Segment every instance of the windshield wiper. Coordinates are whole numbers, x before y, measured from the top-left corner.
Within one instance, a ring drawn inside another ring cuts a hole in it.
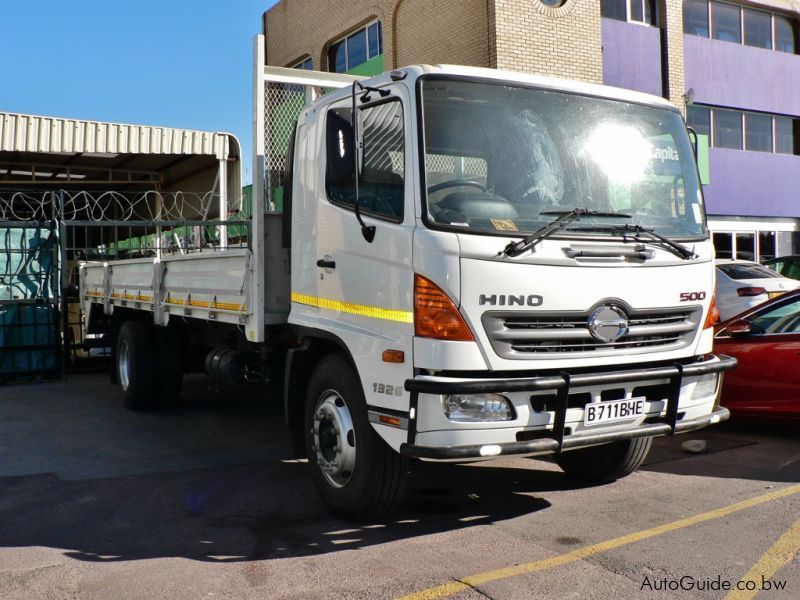
[[[601,217],[632,218],[628,214],[612,212],[605,212],[592,210],[585,208],[576,208],[569,211],[543,211],[539,215],[559,215],[557,219],[535,231],[520,241],[510,243],[500,252],[510,257],[515,257],[532,248],[541,241],[556,232],[564,228],[566,225],[583,217]]]
[[[644,241],[640,237],[648,237],[650,242],[660,245],[667,250],[679,257],[685,260],[690,260],[697,257],[696,253],[691,249],[683,245],[657,233],[653,229],[647,228],[637,224],[625,224],[623,225],[588,227],[582,227],[574,228],[574,230],[615,233],[621,233],[624,239],[626,234],[632,234],[633,239],[638,242]]]

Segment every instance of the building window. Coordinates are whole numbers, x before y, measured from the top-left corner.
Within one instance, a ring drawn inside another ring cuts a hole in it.
[[[776,251],[777,247],[776,240],[776,232],[772,231],[758,231],[758,260],[762,261],[776,257]]]
[[[705,37],[709,37],[709,8],[707,0],[684,0],[684,33]]]
[[[797,35],[797,24],[793,21],[786,17],[781,15],[774,15],[774,31],[775,41],[774,48],[779,51],[791,53],[795,53],[797,47],[796,43]]]
[[[365,27],[354,32],[331,45],[328,55],[329,61],[329,69],[335,72],[346,72],[378,56],[383,54],[382,30],[380,22],[376,21]]]
[[[800,120],[789,117],[781,116],[775,116],[775,153],[788,154],[800,155]]]
[[[601,0],[601,16],[607,18],[616,20],[633,22],[656,26],[658,25],[658,11],[657,0]]]
[[[772,49],[772,14],[761,11],[745,8],[743,11],[744,33],[744,42],[746,45],[768,49]]]
[[[715,254],[716,258],[725,259],[730,259],[733,255],[733,247],[732,234],[725,232],[713,232],[713,243],[715,250]]]
[[[601,17],[623,21],[627,21],[627,0],[601,0]]]
[[[741,43],[741,22],[740,7],[738,6],[716,2],[711,2],[711,20],[712,38],[719,40],[737,43]]]
[[[742,150],[742,114],[740,111],[720,109],[713,110],[713,144],[715,147]]]
[[[772,49],[789,53],[797,53],[798,26],[796,21],[782,14],[748,8],[735,4],[713,0],[683,0],[684,33],[726,41],[767,49]]]
[[[742,112],[730,109],[691,104],[687,108],[686,119],[687,125],[693,129],[700,135],[710,135],[710,143],[712,147],[737,149],[795,155],[800,155],[800,119],[788,116],[763,113]]]
[[[711,133],[711,119],[710,115],[711,111],[708,107],[695,105],[691,105],[687,107],[687,125],[693,129],[698,135],[705,135],[710,137]]]
[[[765,114],[745,113],[745,149],[749,151],[769,152],[773,152],[772,127],[772,116]]]
[[[566,1],[567,0],[539,0],[541,3],[551,8],[557,8],[563,5]]]
[[[313,60],[309,57],[304,59],[293,65],[291,68],[306,70],[313,70]]]

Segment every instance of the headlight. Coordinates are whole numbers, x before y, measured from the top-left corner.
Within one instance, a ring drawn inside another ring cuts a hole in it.
[[[467,395],[449,395],[444,397],[443,402],[444,413],[451,421],[460,422],[489,422],[513,420],[516,416],[511,402],[506,397],[496,394],[469,394]]]
[[[703,376],[698,380],[692,393],[692,399],[695,400],[708,397],[712,395],[716,392],[718,381],[718,374],[712,374]]]

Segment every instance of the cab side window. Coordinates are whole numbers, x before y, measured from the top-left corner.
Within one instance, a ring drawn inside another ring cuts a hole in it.
[[[359,208],[363,213],[399,222],[403,219],[404,207],[405,148],[404,143],[403,109],[400,101],[394,100],[359,109],[359,134],[362,144],[361,163],[359,183]],[[352,112],[348,107],[328,110],[326,128],[326,150],[327,154],[326,189],[329,199],[336,204],[352,207],[355,201],[355,188],[353,178],[353,141]]]

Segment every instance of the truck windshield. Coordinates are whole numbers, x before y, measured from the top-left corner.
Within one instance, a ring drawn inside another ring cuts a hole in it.
[[[614,224],[637,225],[671,238],[695,239],[707,236],[702,199],[691,145],[682,119],[676,111],[613,100],[506,84],[435,78],[421,80],[426,180],[426,220],[431,226],[477,233],[516,235],[533,232],[554,219],[553,213],[581,208],[604,213],[622,213],[630,218],[596,218],[599,231],[592,232],[592,219],[581,219],[581,231],[562,230],[558,235],[608,235]]]

